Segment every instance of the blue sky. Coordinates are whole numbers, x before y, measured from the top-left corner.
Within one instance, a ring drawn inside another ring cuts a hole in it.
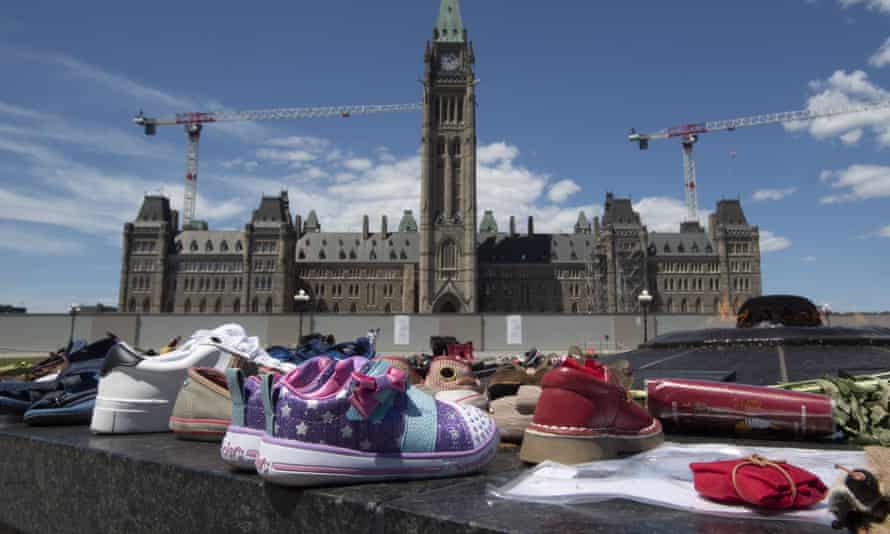
[[[181,203],[185,140],[179,127],[161,128],[157,137],[145,137],[129,119],[142,107],[150,116],[184,111],[413,102],[419,100],[422,53],[438,11],[438,0],[245,2],[214,1],[127,3],[105,1],[49,2],[34,0],[5,6],[0,19],[0,211],[0,302],[27,305],[32,311],[60,311],[72,302],[117,302],[121,224],[135,216],[143,193],[162,191]],[[625,140],[631,126],[645,132],[684,123],[890,97],[890,0],[783,0],[779,2],[647,1],[619,2],[463,0],[463,17],[476,49],[479,86],[479,204],[504,222],[509,215],[535,215],[537,231],[568,231],[581,210],[598,215],[606,191],[631,196],[651,230],[671,230],[683,219],[681,151],[674,141],[656,142],[644,153]],[[844,117],[791,128],[771,126],[703,136],[697,148],[701,210],[712,210],[718,198],[742,198],[749,220],[761,227],[765,291],[803,294],[839,310],[890,310],[890,160],[890,112]],[[198,215],[216,228],[240,228],[261,197],[287,187],[296,213],[317,209],[324,230],[358,230],[362,213],[399,215],[403,209],[417,209],[419,115],[410,113],[340,119],[212,125],[202,136]]]

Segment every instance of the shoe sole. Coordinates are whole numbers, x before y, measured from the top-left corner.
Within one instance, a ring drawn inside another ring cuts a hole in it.
[[[525,430],[520,451],[520,458],[523,462],[535,464],[548,460],[564,464],[576,464],[614,458],[623,455],[636,453],[651,449],[663,443],[664,436],[659,425],[657,432],[649,434],[629,436],[601,434],[582,436],[549,433],[529,428]]]
[[[182,418],[184,417],[171,416],[169,420],[169,429],[174,432],[177,438],[189,440],[218,442],[222,440],[227,431],[230,421],[226,420],[218,419]]]
[[[259,454],[260,442],[264,432],[250,428],[230,425],[225,433],[220,450],[222,459],[229,465],[237,470],[256,471],[256,460]]]
[[[169,421],[173,406],[172,402],[162,399],[118,399],[102,397],[97,397],[91,424],[91,432],[99,434],[148,433],[169,431]]]
[[[376,454],[334,447],[263,437],[260,444],[260,453],[256,463],[258,473],[268,482],[280,485],[303,487],[323,485],[340,485],[392,480],[441,478],[466,474],[477,471],[495,457],[499,440],[495,431],[488,442],[473,450],[459,453],[412,453]]]

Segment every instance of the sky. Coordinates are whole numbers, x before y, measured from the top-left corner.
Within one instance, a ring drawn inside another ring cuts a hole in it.
[[[23,305],[36,312],[64,311],[70,303],[117,303],[122,225],[136,216],[144,193],[163,193],[181,208],[186,138],[180,127],[163,127],[151,138],[130,121],[141,108],[150,117],[178,112],[419,102],[423,52],[438,11],[438,0],[235,2],[227,0],[157,1],[138,4],[106,1],[56,2],[33,0],[6,5],[0,14],[0,248],[0,303]],[[514,214],[522,231],[528,214],[535,217],[536,232],[569,232],[580,211],[599,216],[606,192],[630,197],[650,231],[675,231],[685,215],[681,148],[676,140],[654,141],[644,153],[626,140],[630,127],[646,132],[687,123],[801,109],[819,110],[890,97],[890,0],[798,0],[730,2],[699,0],[616,2],[501,0],[463,0],[461,13],[476,51],[478,85],[478,213],[491,208],[502,226]],[[766,126],[703,135],[696,147],[700,212],[703,220],[721,198],[741,198],[748,220],[760,227],[764,292],[801,294],[836,311],[890,311],[890,109],[799,124]],[[363,213],[372,214],[371,230],[379,228],[380,213],[397,222],[404,208],[418,211],[420,114],[400,113],[363,117],[209,125],[202,134],[197,215],[215,229],[241,228],[264,195],[288,189],[294,213],[318,212],[323,231],[359,231]]]

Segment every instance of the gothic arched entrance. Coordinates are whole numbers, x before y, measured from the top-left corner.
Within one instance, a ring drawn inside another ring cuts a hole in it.
[[[433,313],[458,313],[462,310],[462,305],[457,297],[451,294],[441,295],[432,308]]]

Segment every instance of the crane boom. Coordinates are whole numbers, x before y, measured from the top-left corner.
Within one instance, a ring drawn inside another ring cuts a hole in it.
[[[684,171],[684,180],[686,192],[687,220],[697,222],[697,192],[696,169],[693,148],[700,134],[723,131],[733,131],[740,128],[785,123],[802,122],[843,115],[886,109],[890,109],[890,100],[882,100],[823,110],[802,110],[764,114],[732,119],[692,123],[659,130],[652,133],[639,133],[632,129],[627,140],[638,143],[640,150],[646,150],[650,141],[680,137],[683,149]]]
[[[346,118],[355,115],[367,115],[381,113],[422,111],[423,107],[421,103],[386,105],[358,105],[275,109],[240,111],[197,112],[177,113],[173,117],[155,118],[145,117],[141,111],[133,118],[133,122],[143,127],[146,135],[155,135],[157,126],[183,125],[187,136],[186,171],[183,210],[183,228],[190,228],[194,219],[197,191],[198,162],[199,142],[203,124],[216,122],[286,120],[332,117]]]

